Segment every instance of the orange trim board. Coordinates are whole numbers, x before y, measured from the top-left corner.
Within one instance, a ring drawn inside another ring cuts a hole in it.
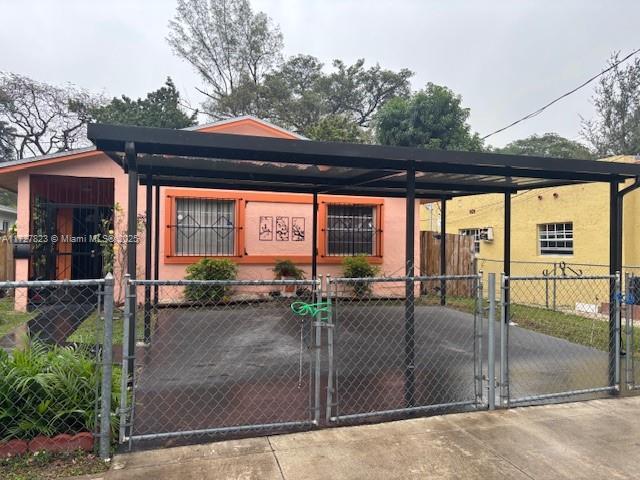
[[[301,263],[311,263],[311,255],[244,255],[245,243],[244,232],[246,202],[285,203],[312,204],[313,200],[311,195],[301,194],[289,194],[254,192],[242,192],[227,190],[182,189],[172,188],[164,192],[165,196],[164,263],[169,264],[189,264],[194,263],[204,258],[227,258],[232,259],[239,264],[271,264],[280,259],[288,259]],[[177,198],[188,198],[230,200],[236,201],[237,224],[239,232],[235,256],[196,256],[172,255],[175,250],[174,239],[170,228],[175,217],[175,203]],[[327,204],[344,203],[376,206],[378,210],[378,220],[379,230],[382,234],[384,199],[376,197],[362,197],[323,195],[319,195],[318,222],[318,232],[324,232],[326,228]],[[326,256],[326,241],[323,235],[318,235],[318,249],[319,253],[317,260],[319,264],[340,264],[343,257]],[[382,263],[382,256],[372,256],[368,259],[373,263]],[[383,235],[381,235],[379,249],[383,253]]]

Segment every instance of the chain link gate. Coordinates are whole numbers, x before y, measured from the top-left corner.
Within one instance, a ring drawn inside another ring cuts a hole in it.
[[[128,295],[143,299],[144,288],[158,289],[158,303],[146,308],[139,304],[135,312],[128,312],[129,302],[125,301],[123,329],[123,388],[131,384],[130,395],[121,397],[120,442],[155,442],[159,440],[174,439],[190,442],[303,429],[316,425],[319,410],[316,400],[319,396],[319,324],[312,316],[296,314],[294,302],[313,305],[321,296],[320,280],[220,281],[159,281],[129,280]],[[128,335],[132,317],[135,321],[136,350],[128,352]],[[128,358],[135,359],[132,373],[127,368]],[[143,333],[150,332],[146,343]]]
[[[158,304],[137,304],[136,312],[128,312],[129,302],[123,301],[123,388],[132,387],[121,398],[120,441],[152,441],[172,438],[194,441],[266,434],[428,413],[440,413],[560,401],[584,399],[618,390],[622,372],[626,386],[636,388],[634,355],[628,353],[621,373],[621,345],[635,353],[630,286],[634,280],[625,279],[625,295],[621,295],[619,276],[502,277],[501,286],[490,273],[488,294],[479,275],[457,276],[354,278],[328,278],[323,292],[322,280],[276,281],[128,281],[127,297],[143,298],[145,289],[157,290]],[[130,321],[135,317],[136,351],[127,351]],[[556,302],[545,301],[545,289],[550,280],[556,284]],[[134,358],[134,371],[127,371],[127,359]],[[621,314],[625,319],[624,336],[620,330]]]
[[[625,275],[623,280],[622,311],[624,329],[623,334],[624,342],[623,347],[623,356],[625,375],[625,382],[628,391],[635,391],[640,390],[640,369],[637,363],[640,354],[635,333],[635,327],[640,319],[640,278],[635,271],[628,271]]]
[[[502,276],[501,297],[502,316],[501,323],[500,404],[504,407],[566,400],[571,398],[575,400],[591,398],[600,394],[619,390],[620,374],[620,312],[621,300],[619,275],[591,276],[575,275],[551,277],[543,276]],[[545,300],[545,289],[550,279],[557,288],[556,300],[551,307]]]
[[[328,375],[326,419],[330,423],[422,412],[441,412],[485,407],[483,388],[482,339],[483,335],[482,308],[483,299],[481,275],[455,276],[370,278],[329,278],[327,290],[332,322],[328,331]],[[406,302],[407,294],[413,289],[415,298]]]

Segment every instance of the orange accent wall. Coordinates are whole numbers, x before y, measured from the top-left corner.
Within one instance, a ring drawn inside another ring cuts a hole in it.
[[[56,257],[56,280],[70,280],[72,272],[72,258],[71,254],[72,250],[72,243],[60,241],[57,245],[58,253]],[[73,208],[58,208],[56,223],[58,234],[60,238],[67,235],[70,236],[73,234]]]
[[[310,263],[312,258],[310,253],[305,255],[281,253],[269,255],[245,254],[245,236],[249,228],[246,224],[246,202],[257,202],[312,205],[312,195],[296,194],[289,194],[192,189],[169,189],[165,190],[164,264],[192,264],[205,257],[197,255],[180,256],[172,255],[175,251],[174,236],[170,227],[174,223],[176,198],[189,198],[231,200],[236,201],[236,222],[238,226],[238,235],[235,255],[218,258],[232,258],[237,264],[273,264],[276,260],[287,259],[301,263]],[[379,253],[384,251],[383,239],[384,211],[382,198],[322,195],[318,196],[318,264],[342,264],[342,256],[326,256],[326,231],[327,205],[334,203],[368,205],[377,206],[377,224],[380,232],[379,239]],[[383,263],[382,255],[368,257],[371,263]],[[306,232],[311,235],[311,224]],[[214,255],[207,258],[216,258]]]

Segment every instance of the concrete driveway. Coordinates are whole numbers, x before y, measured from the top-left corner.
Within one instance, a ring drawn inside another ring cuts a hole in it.
[[[565,479],[638,478],[640,470],[640,414],[640,396],[567,404],[538,406],[500,411],[456,414],[363,426],[349,427],[239,440],[118,455],[114,458],[111,470],[101,477],[107,480],[132,479],[269,479],[339,480],[364,479]]]
[[[141,367],[136,392],[134,433],[138,435],[197,430],[210,428],[310,420],[309,399],[311,378],[309,366],[312,350],[308,350],[308,320],[301,350],[301,320],[290,312],[288,300],[215,309],[161,309],[149,350],[137,362]],[[334,412],[344,415],[397,409],[404,407],[404,311],[401,302],[373,303],[369,305],[341,305],[337,312],[335,363],[338,385]],[[474,401],[474,331],[472,315],[441,306],[417,306],[415,313],[415,406]],[[511,390],[514,397],[604,386],[607,382],[607,353],[517,327],[512,327],[510,352]],[[327,348],[322,348],[321,408],[324,413],[327,369]],[[150,445],[177,446],[182,439],[174,437]],[[499,361],[499,342],[496,342],[496,361]],[[217,438],[198,438],[194,441],[210,441]],[[326,347],[326,329],[323,343]]]

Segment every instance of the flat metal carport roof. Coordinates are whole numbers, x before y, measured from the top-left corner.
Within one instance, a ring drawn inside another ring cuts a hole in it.
[[[146,221],[145,278],[151,279],[151,212],[155,210],[155,276],[158,272],[159,204],[159,188],[155,189],[155,209],[151,187],[164,185],[309,193],[313,195],[312,240],[312,278],[317,275],[317,199],[319,193],[372,196],[406,197],[405,260],[406,289],[405,296],[405,399],[408,407],[412,406],[415,386],[414,363],[414,268],[415,198],[437,198],[441,200],[441,234],[446,233],[446,198],[484,193],[500,193],[504,195],[504,247],[503,270],[508,280],[510,274],[511,194],[520,190],[593,182],[607,182],[610,187],[609,208],[610,230],[610,274],[617,274],[621,264],[622,201],[624,194],[639,187],[640,166],[633,164],[471,152],[433,151],[417,148],[323,142],[140,127],[89,124],[87,138],[129,172],[128,233],[130,238],[136,237],[138,184],[141,180],[146,184],[147,212]],[[609,384],[615,385],[616,312],[609,317],[610,359]],[[129,324],[129,351],[135,351],[136,298],[133,294],[127,304],[133,318]],[[146,287],[144,312],[145,340],[150,334],[151,289]],[[136,247],[127,249],[127,273],[134,279],[136,274]],[[445,242],[440,241],[440,274],[446,274]],[[509,320],[509,289],[505,285],[503,314],[505,321]],[[441,281],[441,305],[446,301],[446,281]],[[619,184],[628,179],[636,179],[633,184],[619,191]],[[133,361],[129,359],[129,371],[133,371]]]
[[[508,155],[493,153],[447,151],[433,151],[417,148],[310,141],[141,127],[89,124],[88,137],[98,147],[127,170],[127,143],[135,150],[137,175],[143,176],[151,175],[153,185],[182,186],[247,190],[282,191],[304,193],[332,193],[350,195],[405,197],[407,190],[407,171],[414,168],[416,173],[415,198],[443,198],[482,193],[512,193],[520,190],[590,182],[619,182],[639,176],[640,168],[636,165],[601,161]]]

